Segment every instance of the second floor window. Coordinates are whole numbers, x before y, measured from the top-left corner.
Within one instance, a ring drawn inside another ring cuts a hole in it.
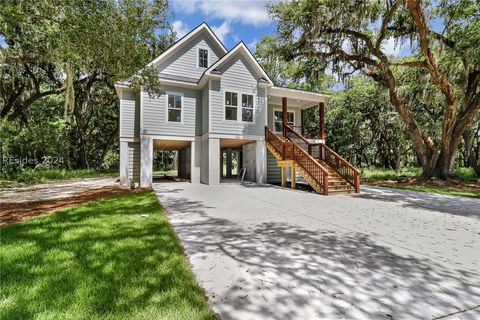
[[[201,68],[208,68],[208,50],[204,49],[199,49],[199,55],[198,66]]]
[[[168,94],[168,111],[167,109],[168,115],[168,122],[181,122],[182,120],[182,95]]]
[[[253,95],[242,94],[242,121],[245,122],[253,122],[254,107],[253,102]]]
[[[229,92],[225,92],[225,120],[232,120],[236,121],[237,120],[238,104],[238,95],[237,93]]]

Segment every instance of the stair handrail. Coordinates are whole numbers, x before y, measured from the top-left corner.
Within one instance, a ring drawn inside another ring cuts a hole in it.
[[[291,144],[285,141],[268,127],[266,125],[265,128],[265,138],[268,143],[281,155],[282,159],[283,160],[287,160],[290,158],[289,155],[288,148],[291,147]]]
[[[294,130],[294,128],[287,124],[285,124],[286,129],[287,131],[292,133],[298,138],[305,142],[309,147],[309,148],[311,147],[309,146],[313,144],[310,142],[304,137],[300,134]]]
[[[292,141],[292,153],[293,159],[297,165],[301,166],[315,181],[322,189],[324,194],[328,196],[328,171],[316,160],[306,151],[295,143]]]
[[[350,184],[354,187],[356,193],[360,192],[359,191],[360,181],[360,171],[354,166],[345,159],[339,155],[325,144],[323,142],[320,147],[320,159],[324,161],[328,164],[341,176]],[[335,159],[335,162],[332,161],[331,157],[328,157],[328,154],[332,155]]]
[[[307,139],[294,130],[290,125],[286,124],[286,129],[287,133],[292,133],[297,138],[302,140],[307,145],[308,151],[307,149],[308,154],[313,156],[313,152],[315,149],[318,153],[318,158],[326,162],[343,178],[351,185],[354,187],[356,193],[360,192],[359,191],[360,181],[360,171],[351,164],[346,160],[339,155],[334,151],[323,143],[312,143]],[[330,154],[335,157],[335,162],[331,161],[326,156],[326,154]]]
[[[328,195],[328,171],[305,150],[293,141],[286,141],[280,137],[267,126],[265,128],[265,136],[266,140],[278,153],[282,155],[282,160],[286,160],[290,159],[288,151],[289,146],[291,149],[291,159],[295,161],[295,163],[303,168],[306,173],[310,175],[313,180],[319,185],[325,195]]]

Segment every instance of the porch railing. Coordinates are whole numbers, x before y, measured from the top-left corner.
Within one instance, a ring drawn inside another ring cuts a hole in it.
[[[300,166],[311,178],[319,187],[325,195],[328,195],[328,171],[305,150],[294,141],[289,141],[277,135],[269,128],[265,126],[265,134],[266,142],[269,143],[282,158],[282,160],[294,160],[296,164]]]
[[[326,162],[330,166],[355,189],[355,192],[359,193],[359,183],[360,173],[355,167],[324,144],[309,142],[305,137],[301,135],[289,125],[286,125],[286,132],[287,138],[299,146],[315,159],[322,160]]]
[[[324,161],[331,167],[351,185],[354,187],[356,193],[360,192],[359,191],[360,179],[360,171],[351,164],[327,146],[321,143],[319,151],[320,155],[320,159]]]

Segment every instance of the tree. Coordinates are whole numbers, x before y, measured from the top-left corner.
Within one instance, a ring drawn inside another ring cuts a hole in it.
[[[436,2],[437,6],[421,1],[407,0],[367,1],[305,0],[295,0],[290,2],[280,2],[269,7],[271,15],[277,20],[278,46],[286,59],[295,60],[301,57],[315,57],[320,59],[334,71],[344,76],[359,72],[388,88],[390,100],[404,123],[422,167],[424,177],[436,176],[444,179],[452,176],[455,158],[462,135],[474,120],[480,106],[480,15],[479,4],[475,1],[462,0],[458,1],[441,0]],[[408,101],[400,89],[397,76],[399,69],[416,69],[429,85],[433,85],[442,98],[440,126],[438,137],[433,136],[422,126]],[[385,41],[393,41],[398,45],[407,43],[416,48],[416,55],[408,59],[400,60],[388,55],[384,49]],[[431,21],[442,21],[444,32],[435,31]]]
[[[124,80],[135,74],[140,76],[133,78],[135,85],[143,84],[152,89],[159,86],[152,86],[157,80],[155,71],[144,67],[155,56],[166,48],[173,39],[174,33],[164,31],[170,29],[167,19],[167,2],[163,0],[120,1],[108,0],[84,1],[80,0],[39,0],[35,1],[8,1],[0,6],[0,34],[7,46],[0,48],[0,98],[3,103],[0,107],[0,116],[12,120],[20,118],[26,120],[25,111],[36,101],[46,96],[65,93],[67,108],[74,109],[74,85],[98,80],[104,81],[111,86],[117,81]]]

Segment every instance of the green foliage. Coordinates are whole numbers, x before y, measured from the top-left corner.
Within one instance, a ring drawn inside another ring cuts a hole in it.
[[[391,169],[375,168],[362,168],[361,173],[361,177],[364,179],[392,180],[396,180],[401,177],[409,177],[411,178],[419,176],[421,173],[422,169],[418,167],[404,167],[396,171]]]
[[[278,47],[278,39],[273,36],[263,36],[261,40],[257,43],[255,55],[272,80],[277,86],[281,86],[317,92],[327,93],[332,85],[335,84],[333,77],[325,75],[323,71],[325,67],[323,63],[317,59],[310,57],[300,58],[294,61],[287,61],[280,53],[282,49]]]
[[[0,36],[6,41],[6,46],[0,48],[0,98],[1,140],[3,156],[41,160],[44,156],[64,159],[56,168],[110,168],[118,165],[118,138],[119,108],[114,86],[114,82],[130,80],[132,86],[137,88],[141,85],[152,94],[159,93],[156,70],[144,66],[173,42],[174,35],[168,22],[168,2],[164,0],[119,1],[111,0],[84,1],[80,0],[39,0],[35,1],[8,1],[0,6]],[[3,164],[1,174],[14,175],[26,169],[33,169],[35,165],[17,166]]]
[[[399,178],[409,178],[418,177],[421,173],[422,169],[419,167],[403,167],[396,171],[391,169],[375,168],[361,168],[361,177],[365,179],[390,180],[395,180]],[[459,167],[455,169],[453,177],[460,180],[468,182],[469,181],[477,181],[475,173],[472,168],[463,167]]]
[[[370,79],[360,76],[356,76],[347,81],[344,90],[335,92],[326,104],[326,139],[328,144],[341,155],[359,167],[380,167],[396,169],[402,166],[416,165],[416,159],[413,153],[408,151],[411,147],[404,125],[393,107],[388,100],[388,94],[382,86],[380,86]]]
[[[453,190],[455,189],[440,188],[430,187],[418,185],[412,186],[403,186],[387,184],[384,185],[380,184],[380,186],[389,188],[400,189],[410,190],[414,191],[432,193],[448,195],[455,196],[460,196],[474,198],[480,198],[480,193],[476,192],[465,191]]]
[[[480,106],[480,2],[473,0],[449,1],[378,1],[296,0],[274,3],[269,6],[269,12],[277,22],[277,35],[264,43],[272,49],[264,50],[294,64],[317,61],[315,71],[329,71],[345,80],[361,73],[387,89],[389,98],[410,138],[412,147],[424,171],[421,175],[445,178],[450,177],[463,134],[473,128]],[[408,58],[391,57],[385,48],[393,41],[397,46],[410,44],[414,54]],[[434,22],[443,24],[444,30],[439,33]],[[267,62],[276,61],[271,57]],[[312,80],[306,77],[307,84]]]
[[[3,319],[140,319],[215,319],[214,314],[209,308],[203,291],[197,284],[179,242],[153,192],[147,191],[93,202],[24,222],[2,228],[2,245],[0,249],[0,278],[2,279],[0,313]],[[140,214],[147,214],[148,218],[140,218]]]

